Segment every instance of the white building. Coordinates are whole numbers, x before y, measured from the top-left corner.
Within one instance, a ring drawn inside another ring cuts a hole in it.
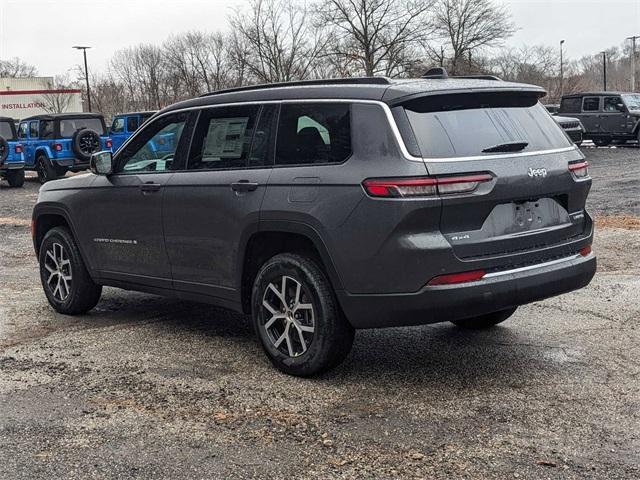
[[[0,78],[0,116],[11,117],[18,120],[33,115],[47,113],[82,112],[81,90],[77,89],[55,88],[53,77],[30,77],[28,78]]]

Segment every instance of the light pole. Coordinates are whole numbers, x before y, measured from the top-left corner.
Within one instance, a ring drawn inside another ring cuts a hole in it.
[[[636,86],[635,78],[636,66],[635,68],[636,46],[636,40],[640,38],[640,36],[631,36],[626,39],[632,41],[631,64],[631,92],[635,91],[635,84]]]
[[[607,64],[606,51],[603,51],[599,53],[601,53],[603,57],[603,84],[604,90],[606,93],[607,89]]]
[[[563,45],[565,42],[565,40],[561,40],[560,43],[560,98],[562,98],[563,94]]]
[[[87,95],[88,107],[88,111],[90,112],[92,111],[91,104],[91,96],[89,82],[88,70],[87,61],[86,50],[92,47],[88,46],[73,46],[72,48],[83,51],[84,61],[85,79],[86,83]]]

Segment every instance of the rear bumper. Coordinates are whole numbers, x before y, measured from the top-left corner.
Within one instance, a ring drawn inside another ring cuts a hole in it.
[[[5,163],[0,164],[0,171],[12,170],[17,169],[22,169],[26,166],[24,161],[5,161]]]
[[[577,255],[554,261],[528,267],[488,275],[479,281],[456,285],[438,286],[428,286],[416,293],[379,295],[375,294],[351,294],[344,292],[338,292],[339,301],[347,318],[355,328],[372,328],[420,325],[473,317],[540,300],[581,288],[589,284],[596,271],[596,258],[593,253],[585,257]]]
[[[76,169],[76,168],[81,169],[85,169],[89,167],[89,161],[85,161],[78,159],[74,157],[66,158],[55,158],[51,160],[54,164],[55,163],[60,166],[64,166]]]

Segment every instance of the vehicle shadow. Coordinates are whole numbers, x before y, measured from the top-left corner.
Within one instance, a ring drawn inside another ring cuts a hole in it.
[[[503,325],[483,331],[466,331],[447,323],[406,328],[397,328],[357,331],[352,351],[341,366],[330,372],[314,377],[314,381],[337,387],[344,382],[363,382],[369,387],[378,384],[387,388],[391,385],[446,383],[451,388],[467,386],[488,381],[503,383],[519,383],[526,376],[546,374],[551,366],[542,353],[547,346],[533,344],[518,328],[518,314]],[[251,352],[236,352],[253,364],[246,368],[263,368],[278,375],[260,351],[249,317],[218,307],[129,292],[124,298],[120,293],[106,298],[86,319],[94,327],[154,324],[161,334],[176,332],[206,343],[214,339],[222,340],[225,348],[247,350],[247,342],[255,344]],[[207,357],[212,352],[203,352],[203,357]],[[291,382],[302,381],[291,377]]]

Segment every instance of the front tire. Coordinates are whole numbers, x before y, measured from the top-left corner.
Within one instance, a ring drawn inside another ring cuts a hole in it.
[[[288,374],[298,376],[309,376],[329,370],[341,363],[350,351],[354,337],[354,330],[344,317],[326,275],[313,259],[306,256],[287,253],[274,256],[261,267],[254,282],[252,293],[252,315],[254,328],[265,352],[275,367]]]
[[[460,320],[456,320],[451,322],[457,326],[465,329],[476,330],[488,329],[498,324],[503,322],[513,315],[517,309],[517,307],[512,308],[475,317]]]
[[[95,307],[101,297],[102,287],[94,283],[86,268],[75,241],[67,228],[61,227],[55,227],[48,231],[43,240],[39,250],[40,277],[45,294],[51,306],[59,313],[70,315],[83,314]]]
[[[17,188],[23,187],[25,180],[25,171],[22,169],[18,170],[10,170],[6,172],[7,181],[10,187]]]

